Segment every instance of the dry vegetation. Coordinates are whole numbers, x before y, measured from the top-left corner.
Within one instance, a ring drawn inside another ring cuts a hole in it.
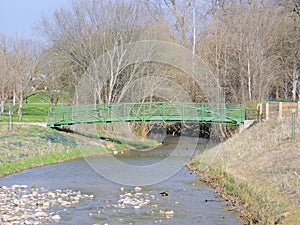
[[[300,224],[300,121],[298,121],[296,139],[292,141],[292,128],[290,118],[283,121],[276,120],[257,124],[242,133],[196,157],[190,164],[199,171],[201,177],[210,183],[241,212],[241,214],[250,224],[254,223],[263,224]]]

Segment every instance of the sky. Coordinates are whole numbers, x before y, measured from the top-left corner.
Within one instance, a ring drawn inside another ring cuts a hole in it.
[[[37,32],[32,29],[36,26],[42,15],[48,15],[56,9],[62,7],[68,6],[73,1],[69,0],[0,0],[0,33],[2,33],[11,36],[22,36],[29,39],[37,39],[41,38],[34,34]]]

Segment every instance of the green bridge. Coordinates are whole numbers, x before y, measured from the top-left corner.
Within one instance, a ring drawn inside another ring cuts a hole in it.
[[[245,107],[241,104],[229,104],[207,103],[203,102],[199,103],[181,103],[159,102],[136,102],[134,103],[120,103],[89,105],[81,105],[56,107],[53,111],[49,111],[48,120],[48,127],[54,128],[65,125],[97,123],[128,122],[135,122],[140,121],[144,122],[155,121],[179,121],[188,122],[219,123],[242,124],[244,123],[245,115]]]

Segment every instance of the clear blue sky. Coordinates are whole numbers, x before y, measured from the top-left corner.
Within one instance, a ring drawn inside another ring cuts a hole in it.
[[[58,8],[67,6],[71,4],[72,0],[0,0],[0,32],[5,34],[15,36],[15,35],[22,36],[26,38],[32,38],[36,39],[33,28],[38,22],[42,15],[48,15],[56,9]]]

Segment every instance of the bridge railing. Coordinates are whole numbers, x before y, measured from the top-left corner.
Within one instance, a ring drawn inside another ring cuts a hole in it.
[[[207,103],[203,102],[197,103],[181,103],[159,102],[139,102],[135,103],[119,103],[105,104],[89,105],[67,106],[55,108],[53,112],[49,112],[48,123],[49,128],[62,125],[69,125],[83,123],[108,123],[125,121],[123,122],[146,121],[198,121],[202,122],[242,124],[244,122],[245,110],[244,105],[234,104],[229,104]]]

